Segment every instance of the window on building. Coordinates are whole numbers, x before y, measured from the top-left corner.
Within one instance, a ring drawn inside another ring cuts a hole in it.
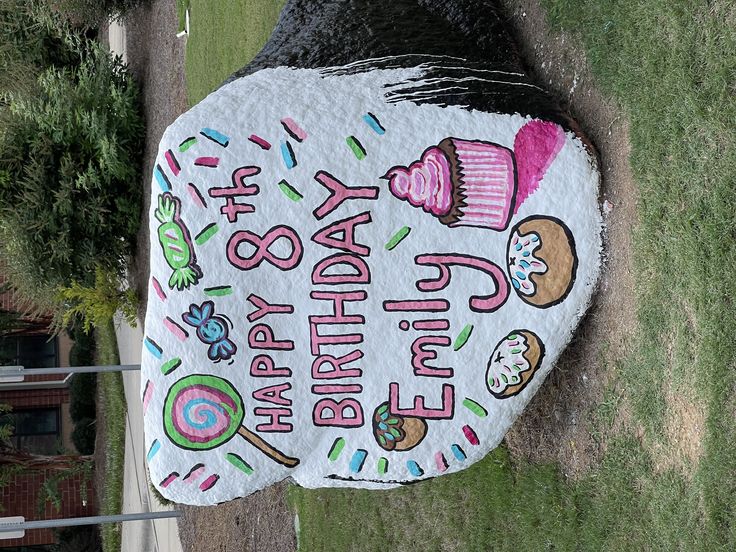
[[[52,367],[57,365],[57,339],[46,335],[21,335],[17,336],[9,336],[0,338],[0,363],[4,365],[19,365],[28,368],[33,368]]]
[[[13,426],[14,433],[10,440],[15,448],[37,454],[57,454],[60,448],[60,418],[59,408],[35,408],[31,409],[17,409],[3,416],[2,425],[9,424]]]

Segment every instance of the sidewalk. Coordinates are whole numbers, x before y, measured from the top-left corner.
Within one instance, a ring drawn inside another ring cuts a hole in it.
[[[124,476],[123,513],[172,510],[174,508],[160,505],[151,492],[145,462],[142,403],[140,397],[140,371],[127,371],[122,373],[127,407]],[[123,523],[121,551],[126,552],[182,552],[176,519],[155,520]],[[142,337],[140,326],[132,328],[122,320],[117,320],[115,325],[121,364],[139,364],[141,360]]]

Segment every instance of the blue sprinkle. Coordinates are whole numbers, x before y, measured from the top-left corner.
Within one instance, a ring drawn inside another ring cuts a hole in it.
[[[227,147],[229,143],[229,137],[223,134],[216,130],[209,128],[202,128],[201,134],[206,137],[224,147]]]
[[[535,235],[531,237],[531,241],[533,242],[537,242],[539,240],[538,236]]]
[[[413,476],[418,477],[423,476],[424,472],[420,466],[413,460],[409,460],[408,462],[407,460],[407,467],[409,471]]]
[[[394,441],[395,439],[395,438],[390,432],[386,432],[384,436],[390,441]]]
[[[367,455],[367,451],[362,449],[355,450],[355,452],[350,462],[350,470],[355,473],[359,473],[362,469]]]
[[[512,282],[513,286],[517,289],[520,289],[520,283],[516,279],[512,277]]]
[[[384,423],[382,422],[378,424],[378,426],[379,428],[385,431],[388,430],[388,426]]]
[[[521,259],[520,264],[523,268],[529,268],[530,266],[530,264],[526,261]]]
[[[530,252],[528,251],[526,251],[522,253],[523,257],[528,257],[530,256]]]
[[[160,450],[161,446],[158,440],[154,440],[151,446],[147,455],[147,460],[149,463],[152,459],[157,453]]]
[[[515,247],[516,252],[517,251],[520,251],[522,249],[522,245],[520,241]]]
[[[458,445],[454,443],[451,447],[451,449],[455,457],[460,461],[464,461],[467,457],[465,453],[462,448]]]
[[[280,148],[283,160],[286,167],[289,170],[295,167],[297,164],[292,148],[288,141],[284,141],[286,142],[281,142]]]
[[[372,113],[368,113],[362,117],[363,119],[371,128],[373,130],[378,134],[381,135],[385,134],[385,130],[380,123],[376,117]]]
[[[154,175],[162,191],[167,192],[171,190],[171,184],[160,165],[157,165],[154,171]]]
[[[386,420],[388,417],[388,412],[389,411],[385,412],[380,416],[381,420]]]
[[[162,349],[154,341],[147,337],[144,341],[146,347],[156,358],[160,359],[162,356]]]
[[[521,280],[526,280],[526,276],[520,271],[516,271],[515,273],[517,277]]]

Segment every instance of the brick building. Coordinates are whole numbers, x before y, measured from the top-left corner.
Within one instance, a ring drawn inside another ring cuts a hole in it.
[[[15,429],[11,440],[14,448],[40,455],[52,455],[75,452],[71,437],[73,426],[69,411],[69,375],[35,376],[30,375],[21,383],[0,383],[0,403],[13,407],[5,422],[10,422]],[[75,476],[64,481],[58,486],[63,505],[59,512],[48,502],[43,512],[39,512],[39,490],[52,471],[41,467],[33,473],[16,475],[9,485],[0,488],[1,517],[12,516],[24,516],[27,520],[89,516],[96,513],[92,481],[88,485],[87,496],[83,497],[81,476]],[[49,319],[36,319],[25,327],[0,337],[0,362],[4,365],[22,365],[29,369],[33,368],[69,365],[70,339],[66,336],[50,337],[48,327]],[[0,540],[0,551],[5,552],[42,552],[57,541],[52,530],[32,530],[22,539]],[[0,296],[0,309],[7,312],[17,310],[14,293],[5,293]]]

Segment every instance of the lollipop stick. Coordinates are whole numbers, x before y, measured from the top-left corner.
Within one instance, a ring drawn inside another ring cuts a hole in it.
[[[299,464],[299,459],[286,456],[280,451],[276,449],[265,441],[259,436],[243,426],[239,426],[238,433],[248,442],[278,463],[293,468]]]

